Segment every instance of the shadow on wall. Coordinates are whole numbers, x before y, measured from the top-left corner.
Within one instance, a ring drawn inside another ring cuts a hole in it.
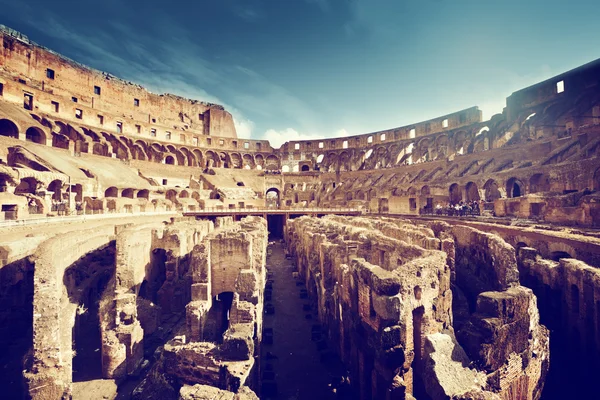
[[[550,331],[550,367],[541,399],[545,400],[597,398],[595,384],[600,366],[600,296],[597,289],[600,285],[600,276],[596,269],[576,260],[567,257],[569,253],[561,252],[553,252],[551,260],[540,258],[534,248],[522,247],[519,251],[518,263],[522,284],[532,289],[537,298],[541,321]]]
[[[15,399],[26,398],[27,390],[21,373],[26,362],[31,363],[31,351],[33,344],[33,279],[34,265],[28,259],[24,258],[0,268],[0,346],[1,350],[0,355],[0,385],[3,393],[2,398]]]
[[[99,312],[99,302],[109,282],[113,278],[115,271],[115,242],[113,241],[106,246],[84,256],[65,270],[63,282],[68,294],[70,303],[77,305],[75,320],[72,331],[73,350],[73,382],[79,382],[102,378],[102,347]]]

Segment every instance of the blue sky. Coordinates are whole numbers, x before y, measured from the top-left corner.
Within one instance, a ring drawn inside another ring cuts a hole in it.
[[[155,93],[167,92],[222,104],[234,115],[239,136],[271,140],[276,147],[284,141],[365,133],[404,125],[439,116],[475,105],[481,106],[485,118],[502,111],[506,98],[512,92],[600,57],[600,27],[596,2],[580,0],[222,0],[215,1],[112,0],[0,0],[0,23],[21,31],[35,41],[87,65],[142,84]]]

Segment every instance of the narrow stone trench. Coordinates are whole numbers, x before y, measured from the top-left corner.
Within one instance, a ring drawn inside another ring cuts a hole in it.
[[[268,247],[267,265],[269,282],[267,288],[272,285],[272,299],[265,298],[265,309],[270,303],[274,308],[274,314],[266,313],[264,317],[263,332],[271,332],[274,341],[270,345],[268,337],[263,333],[262,358],[262,384],[261,399],[286,400],[290,399],[301,400],[332,399],[349,398],[347,385],[337,386],[344,371],[342,364],[332,359],[332,351],[323,348],[324,341],[316,342],[316,336],[326,337],[320,332],[317,314],[314,308],[308,309],[309,299],[300,296],[306,286],[297,284],[298,280],[293,277],[292,261],[285,258],[283,241],[274,241]],[[277,389],[273,390],[275,384]]]

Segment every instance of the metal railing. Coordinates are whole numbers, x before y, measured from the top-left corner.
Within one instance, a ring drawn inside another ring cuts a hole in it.
[[[481,216],[480,208],[462,208],[458,209],[452,208],[441,208],[437,209],[429,208],[424,208],[419,211],[419,215],[449,216],[457,216],[461,217],[466,216]]]
[[[366,211],[355,208],[344,208],[340,207],[336,208],[312,207],[302,208],[276,208],[274,207],[270,208],[266,207],[254,208],[234,208],[212,207],[205,208],[191,211],[184,211],[184,214],[230,214],[234,213],[236,214],[259,213],[295,213],[299,214],[310,213],[362,213]]]
[[[71,222],[101,219],[120,218],[136,216],[148,216],[171,215],[179,214],[174,211],[162,211],[140,212],[105,212],[84,213],[82,209],[69,215],[65,215],[45,217],[40,217],[24,219],[17,219],[17,211],[5,212],[5,220],[0,222],[0,227],[37,225],[39,224]],[[93,210],[96,211],[103,211],[101,210]]]

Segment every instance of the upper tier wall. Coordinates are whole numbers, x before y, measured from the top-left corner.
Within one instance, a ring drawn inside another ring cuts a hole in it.
[[[472,107],[457,112],[425,121],[414,124],[382,131],[333,139],[329,139],[287,142],[279,149],[284,152],[305,151],[319,151],[336,149],[357,148],[362,148],[366,146],[371,146],[379,143],[383,144],[392,141],[406,140],[451,130],[476,124],[482,121],[482,112],[476,107]]]
[[[2,75],[0,82],[6,85],[11,79],[25,86],[8,85],[4,89],[9,100],[23,103],[24,92],[35,90],[45,94],[46,101],[34,101],[34,109],[44,112],[54,113],[66,118],[75,119],[77,109],[81,109],[84,123],[97,122],[100,114],[105,117],[104,123],[108,125],[110,119],[114,118],[123,123],[138,124],[152,124],[172,130],[191,130],[198,134],[208,134],[225,137],[237,137],[232,116],[219,105],[184,98],[169,94],[157,95],[136,84],[119,79],[109,74],[94,70],[68,59],[30,41],[23,35],[0,26],[0,36],[3,42],[3,51],[0,55],[0,60]],[[117,121],[110,121],[112,126]]]
[[[3,41],[3,51],[0,55],[0,97],[23,108],[27,94],[32,96],[30,111],[97,130],[154,140],[202,147],[270,152],[274,151],[268,142],[245,139],[238,143],[232,116],[219,105],[187,99],[168,94],[160,95],[152,94],[141,86],[89,68],[36,44],[20,33],[0,25],[0,35]],[[411,141],[455,131],[479,129],[488,125],[510,130],[513,124],[524,119],[523,114],[537,113],[546,115],[561,111],[556,104],[569,97],[568,102],[577,105],[586,104],[590,94],[600,83],[600,59],[511,94],[508,100],[504,114],[494,116],[490,121],[482,121],[482,113],[476,106],[418,123],[382,131],[342,138],[287,142],[278,150],[282,158],[290,161],[290,169],[297,165],[296,161],[306,161],[306,153],[322,153],[329,150],[362,149],[392,142]],[[600,121],[600,105],[587,112],[573,117],[572,126]],[[221,136],[212,139],[203,135]],[[550,130],[551,125],[543,125]]]
[[[594,87],[598,88],[600,84],[600,59],[599,59],[586,64],[536,84],[515,92],[507,98],[506,114],[508,119],[516,119],[522,113],[538,112],[537,107],[545,105],[562,97],[574,97],[578,99],[574,102],[579,103],[581,94]],[[590,124],[592,118],[600,118],[600,107],[597,107],[591,115],[581,116],[586,118]]]

